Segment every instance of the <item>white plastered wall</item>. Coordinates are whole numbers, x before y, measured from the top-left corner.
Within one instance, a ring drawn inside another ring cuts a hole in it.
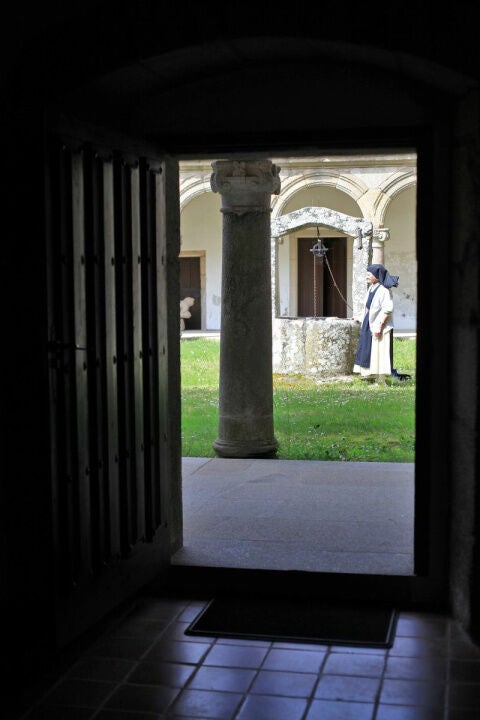
[[[220,210],[221,200],[220,196],[210,191],[205,190],[191,199],[181,208],[181,252],[190,255],[196,252],[204,259],[205,274],[201,277],[202,283],[201,293],[202,299],[202,330],[220,330],[221,318],[220,310],[221,305],[222,216]]]
[[[399,276],[399,286],[393,289],[395,306],[394,315],[395,329],[406,331],[416,331],[417,272],[415,231],[416,233],[416,188],[412,186],[403,190],[393,198],[386,211],[384,222],[385,226],[389,228],[390,238],[385,244],[385,265],[392,274]]]

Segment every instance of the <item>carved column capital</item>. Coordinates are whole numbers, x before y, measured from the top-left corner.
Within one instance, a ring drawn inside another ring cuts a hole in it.
[[[384,243],[390,238],[390,232],[388,228],[381,227],[383,228],[376,228],[373,233],[372,240],[372,247],[382,247]]]
[[[212,163],[213,173],[211,177],[211,191],[220,193],[222,197],[222,212],[240,215],[253,212],[270,212],[271,194],[280,194],[280,180],[279,176],[280,168],[268,160],[249,161],[220,160]]]

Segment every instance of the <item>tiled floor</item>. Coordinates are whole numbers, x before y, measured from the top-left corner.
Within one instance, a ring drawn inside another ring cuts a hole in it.
[[[303,645],[281,642],[243,641],[224,638],[194,637],[185,635],[185,629],[206,604],[206,600],[151,597],[140,597],[137,608],[89,647],[61,677],[51,679],[33,708],[13,711],[8,717],[32,720],[177,720],[395,720],[480,720],[480,648],[472,644],[455,622],[446,616],[400,612],[393,648],[386,650],[339,646]]]

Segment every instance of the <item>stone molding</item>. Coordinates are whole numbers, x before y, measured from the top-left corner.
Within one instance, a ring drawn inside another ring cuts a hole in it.
[[[363,239],[370,239],[373,233],[373,223],[363,218],[358,218],[324,207],[305,207],[300,209],[276,218],[272,220],[271,227],[271,233],[273,237],[279,237],[284,235],[311,225],[320,225],[332,228],[342,232],[352,237],[357,237],[360,230]]]

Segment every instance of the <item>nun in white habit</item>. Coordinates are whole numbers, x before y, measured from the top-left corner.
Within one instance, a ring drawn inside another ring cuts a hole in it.
[[[354,362],[353,373],[359,373],[363,379],[375,379],[381,383],[385,382],[385,376],[392,374],[393,328],[393,298],[391,288],[398,286],[399,277],[391,275],[383,265],[379,264],[368,265],[366,279],[369,286],[362,317],[357,319],[362,325]]]

